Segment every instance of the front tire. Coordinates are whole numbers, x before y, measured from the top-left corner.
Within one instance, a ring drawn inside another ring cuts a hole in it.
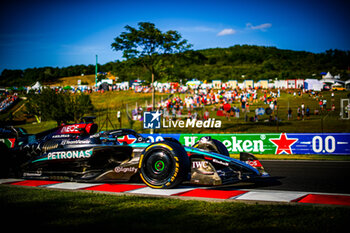
[[[150,187],[155,188],[162,188],[167,189],[175,187],[187,179],[190,168],[190,164],[189,159],[186,152],[182,146],[176,143],[168,141],[163,141],[152,144],[146,148],[141,156],[139,163],[140,176],[144,183]]]

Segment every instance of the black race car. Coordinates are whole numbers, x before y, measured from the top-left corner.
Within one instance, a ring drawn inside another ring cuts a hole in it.
[[[230,184],[259,177],[268,177],[261,164],[253,155],[246,153],[241,153],[240,160],[230,158],[226,147],[220,142],[209,137],[203,137],[192,147],[185,147],[173,138],[167,138],[159,142],[151,143],[133,130],[127,129],[120,129],[96,133],[97,125],[92,122],[85,122],[77,124],[66,125],[35,135],[31,135],[29,140],[9,150],[8,153],[16,159],[11,164],[13,173],[28,179],[38,179],[65,180],[83,182],[107,182],[136,181],[141,179],[145,184],[153,188],[172,188],[184,182],[202,185],[217,185]]]

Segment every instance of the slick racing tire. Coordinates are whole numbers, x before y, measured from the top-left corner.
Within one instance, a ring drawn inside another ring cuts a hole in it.
[[[186,180],[190,171],[190,162],[186,152],[182,146],[176,143],[168,141],[163,141],[152,144],[146,148],[140,158],[139,164],[140,176],[143,182],[147,185],[152,188],[165,189],[173,188],[180,184],[182,181]]]
[[[208,152],[212,152],[220,154],[227,156],[230,156],[228,151],[224,144],[219,141],[215,139],[211,139],[211,137],[209,140],[205,140],[205,142],[202,142],[201,140],[193,145],[194,148],[202,149],[208,151]]]

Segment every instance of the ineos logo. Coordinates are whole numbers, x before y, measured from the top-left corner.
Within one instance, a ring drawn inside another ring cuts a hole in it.
[[[61,131],[61,133],[71,133],[75,131],[78,127],[78,125],[67,125],[69,126],[64,126]]]

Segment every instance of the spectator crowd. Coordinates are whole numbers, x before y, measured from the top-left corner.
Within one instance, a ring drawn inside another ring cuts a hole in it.
[[[5,93],[1,95],[0,110],[0,112],[4,112],[6,110],[16,102],[18,98],[18,94],[17,93],[11,94],[7,94]]]

